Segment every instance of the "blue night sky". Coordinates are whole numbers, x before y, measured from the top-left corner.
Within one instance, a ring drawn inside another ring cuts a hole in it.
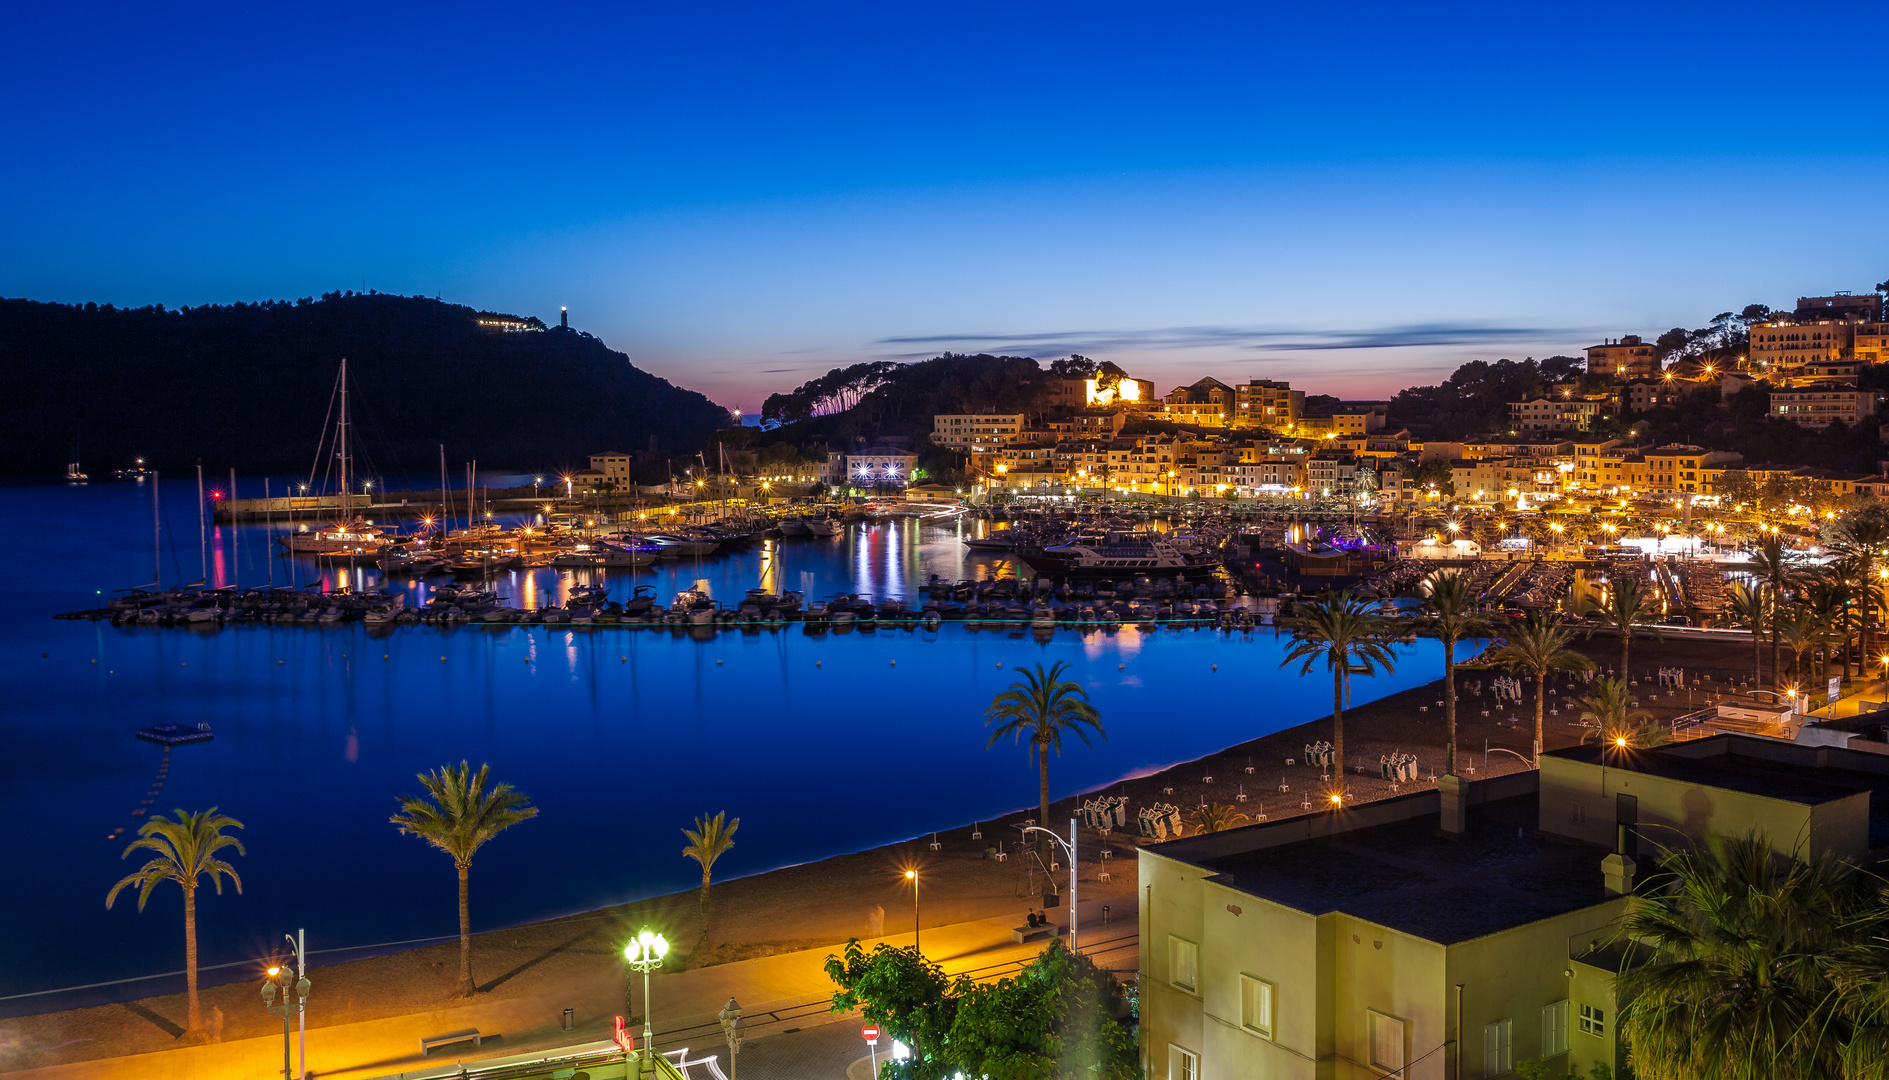
[[[1288,378],[1312,391],[1371,396],[1440,377],[1461,360],[1571,352],[1604,336],[1700,325],[1719,311],[1841,289],[1865,291],[1889,276],[1881,21],[1870,11],[1718,5],[1389,5],[709,4],[410,8],[393,5],[33,5],[12,6],[0,84],[8,103],[8,151],[0,163],[0,296],[178,306],[371,288],[556,319],[557,308],[647,368],[740,408],[838,363],[962,351],[1097,355],[1169,387],[1201,376]]]

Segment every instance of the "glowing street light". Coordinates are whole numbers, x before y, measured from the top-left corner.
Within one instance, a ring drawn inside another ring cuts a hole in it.
[[[649,971],[660,967],[670,946],[663,936],[644,929],[623,950],[628,967],[643,974],[644,991],[643,1004],[644,1022],[643,1053],[645,1060],[653,1060],[654,1056],[649,987]]]
[[[290,1018],[303,1016],[311,985],[303,970],[303,950],[295,937],[286,935],[297,965],[293,967],[286,964],[267,967],[261,993],[266,1010],[272,1014],[282,1016],[284,1022],[283,1073],[285,1080],[290,1080],[297,1075],[291,1068],[291,1031]],[[302,1075],[306,1075],[306,1056],[304,1043],[302,1061]],[[275,1004],[279,993],[282,1003]]]
[[[919,885],[916,869],[906,869],[903,874],[904,878],[912,884],[914,907],[914,952],[919,954],[920,918]]]

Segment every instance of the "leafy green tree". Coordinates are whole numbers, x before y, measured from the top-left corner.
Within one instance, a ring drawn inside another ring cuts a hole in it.
[[[948,1037],[948,1054],[962,1075],[1021,1080],[1141,1080],[1135,1040],[1114,1017],[1122,1003],[1122,992],[1112,975],[1097,968],[1089,958],[1072,953],[1059,942],[1054,942],[1015,976],[985,985],[960,976],[952,990],[959,1001]]]
[[[986,727],[995,726],[987,744],[987,749],[1006,736],[1018,742],[1027,738],[1039,773],[1039,823],[1046,828],[1054,828],[1049,818],[1049,759],[1052,752],[1060,757],[1064,732],[1072,733],[1090,747],[1089,730],[1106,740],[1098,714],[1080,683],[1062,678],[1069,665],[1059,661],[1046,671],[1040,663],[1022,672],[1023,679],[995,697],[985,716]]]
[[[154,814],[139,828],[139,837],[122,852],[121,859],[141,850],[155,853],[138,870],[115,883],[104,902],[109,910],[122,889],[138,886],[137,910],[142,913],[153,891],[162,883],[173,882],[182,890],[184,906],[187,1005],[186,1036],[199,1036],[203,1030],[199,996],[196,897],[200,879],[207,875],[220,896],[222,876],[227,875],[240,895],[242,886],[239,875],[217,852],[229,848],[246,855],[242,842],[221,832],[226,828],[243,828],[242,824],[212,808],[193,814],[177,808],[174,819]]]
[[[700,905],[702,925],[701,945],[707,947],[710,935],[710,892],[713,867],[718,858],[734,846],[734,835],[740,825],[740,819],[727,820],[724,812],[718,812],[712,819],[703,814],[697,817],[694,830],[685,828],[681,830],[690,842],[681,852],[684,856],[697,862],[701,870]]]
[[[1635,1075],[1650,1080],[1690,1080],[1702,1076],[1733,1080],[1836,1080],[1849,1074],[1842,1059],[1854,1027],[1831,961],[1850,952],[1858,939],[1858,914],[1879,925],[1881,904],[1848,865],[1826,858],[1812,862],[1777,858],[1762,833],[1736,837],[1719,836],[1669,853],[1639,893],[1630,898],[1619,934],[1630,950],[1615,983],[1620,1021]]]
[[[1462,640],[1486,636],[1494,632],[1490,620],[1478,610],[1478,600],[1466,572],[1456,569],[1436,571],[1419,582],[1418,591],[1422,599],[1417,615],[1411,622],[1412,628],[1436,634],[1443,644],[1445,664],[1446,752],[1447,774],[1455,775],[1457,739],[1457,698],[1455,684],[1455,647]]]
[[[459,994],[470,998],[475,989],[470,970],[469,868],[477,851],[500,832],[539,813],[526,796],[505,783],[493,784],[488,790],[489,764],[483,764],[475,774],[464,760],[457,767],[449,764],[417,777],[427,795],[400,797],[401,810],[389,819],[403,834],[417,837],[451,857],[457,872],[460,939]]]
[[[1508,631],[1506,640],[1488,654],[1488,659],[1512,671],[1524,672],[1534,677],[1536,684],[1534,708],[1536,762],[1544,745],[1544,711],[1548,675],[1560,673],[1579,673],[1592,670],[1594,666],[1588,658],[1572,649],[1573,632],[1558,614],[1537,611]]]
[[[944,1080],[958,1071],[947,1053],[946,1039],[955,1018],[958,1001],[942,968],[922,955],[916,947],[896,949],[882,942],[867,954],[855,939],[849,940],[842,955],[828,955],[823,969],[838,988],[831,1001],[831,1011],[841,1013],[858,1010],[867,1022],[879,1026],[885,1035],[906,1044],[914,1052],[904,1071],[909,1080]]]
[[[1348,591],[1328,591],[1317,599],[1297,604],[1291,616],[1282,622],[1292,635],[1293,645],[1280,667],[1299,661],[1301,675],[1309,674],[1322,661],[1333,677],[1333,739],[1335,788],[1332,794],[1341,801],[1346,791],[1343,714],[1349,678],[1354,673],[1373,677],[1380,667],[1387,672],[1394,670],[1395,659],[1388,642],[1395,625],[1373,612],[1372,605]]]

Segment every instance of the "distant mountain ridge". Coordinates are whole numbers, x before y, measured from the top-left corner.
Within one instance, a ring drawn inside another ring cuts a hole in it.
[[[9,421],[0,431],[0,474],[62,475],[77,439],[81,462],[95,477],[143,456],[156,469],[175,470],[201,462],[214,468],[306,474],[316,451],[340,361],[349,359],[355,439],[364,475],[427,475],[437,470],[440,443],[452,465],[476,458],[484,469],[548,470],[587,466],[589,454],[610,449],[635,454],[648,450],[653,435],[660,455],[686,455],[729,420],[727,411],[707,398],[636,368],[626,356],[584,332],[543,326],[540,321],[417,297],[333,292],[321,298],[166,310],[0,299],[0,398],[8,405]]]

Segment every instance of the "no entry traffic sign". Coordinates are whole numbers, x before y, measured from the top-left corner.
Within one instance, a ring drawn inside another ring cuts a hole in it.
[[[867,1025],[862,1028],[862,1037],[870,1044],[876,1044],[880,1036],[880,1027],[872,1025]]]

